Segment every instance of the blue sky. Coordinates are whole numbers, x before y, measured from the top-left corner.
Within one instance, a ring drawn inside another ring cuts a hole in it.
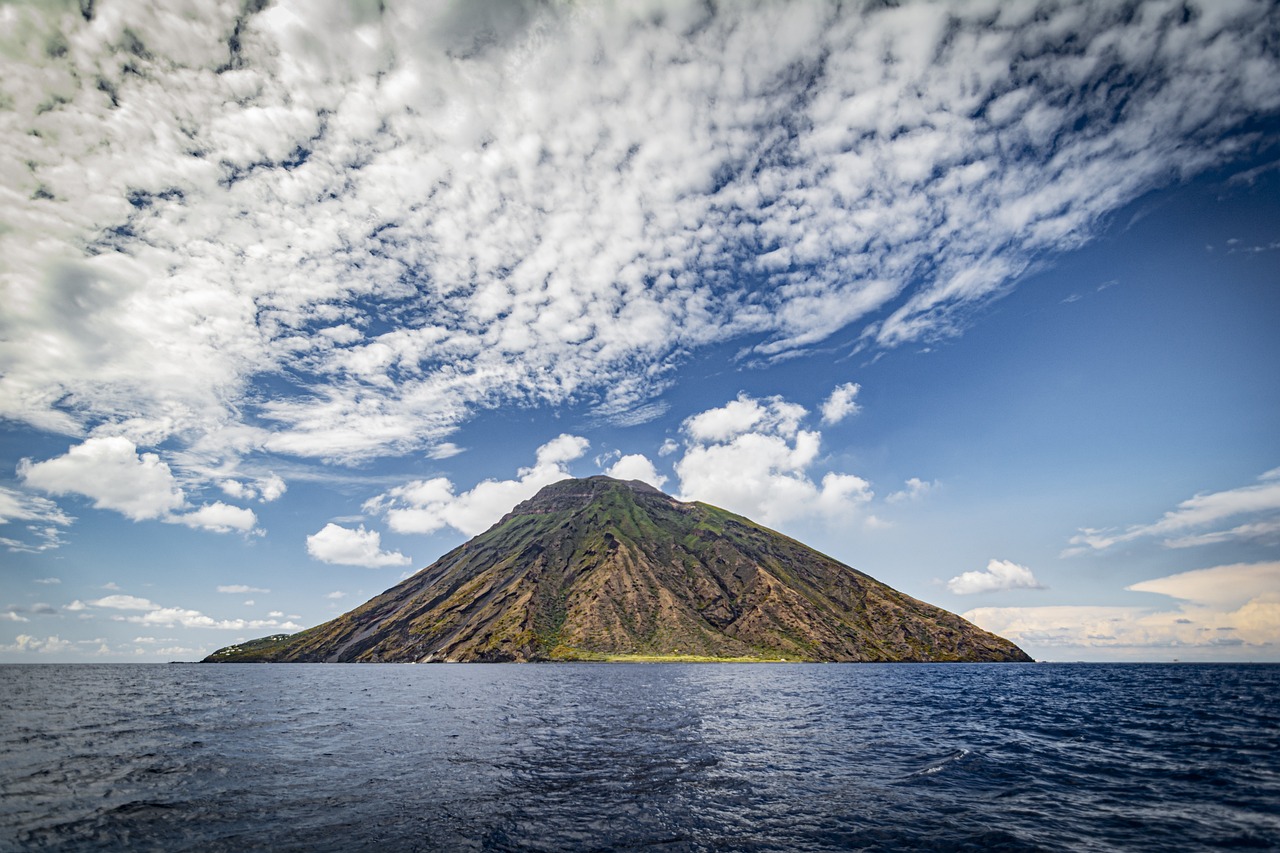
[[[1280,660],[1280,95],[1274,3],[906,3],[899,7],[661,2],[609,5],[269,3],[257,13],[196,3],[0,4],[0,131],[6,152],[0,224],[0,662],[189,660],[240,639],[307,628],[362,602],[481,530],[548,481],[607,472],[742,512],[906,591],[1010,637],[1041,660]]]

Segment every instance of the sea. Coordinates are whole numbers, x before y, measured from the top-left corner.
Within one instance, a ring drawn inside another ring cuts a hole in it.
[[[850,850],[1025,851],[1280,849],[1280,665],[938,664],[585,664],[437,665],[13,665],[0,668],[0,850],[342,851],[819,851]]]

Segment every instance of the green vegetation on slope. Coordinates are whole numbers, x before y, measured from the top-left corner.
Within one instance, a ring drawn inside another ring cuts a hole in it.
[[[217,652],[208,660],[348,661],[733,660],[897,661],[1028,660],[1020,649],[950,613],[904,595],[847,566],[738,515],[701,503],[681,503],[644,484],[599,477],[553,483],[491,528],[402,583],[337,619],[289,638],[268,638]]]

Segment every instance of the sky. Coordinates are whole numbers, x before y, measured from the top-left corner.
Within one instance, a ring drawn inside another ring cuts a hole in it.
[[[677,497],[720,505],[799,539],[907,593],[963,615],[1044,660],[1280,661],[1280,8],[1273,2],[798,2],[454,3],[225,0],[0,0],[0,614],[0,663],[192,660],[239,640],[304,629],[346,611],[431,563],[551,481],[600,474],[645,480]]]

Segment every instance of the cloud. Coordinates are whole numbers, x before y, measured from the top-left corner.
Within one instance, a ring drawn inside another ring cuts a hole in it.
[[[721,407],[710,409],[686,419],[683,429],[692,440],[699,442],[723,442],[756,430],[774,433],[787,438],[795,437],[800,421],[809,413],[802,406],[787,402],[780,397],[770,398],[763,403],[741,392],[737,399]]]
[[[992,559],[984,571],[969,571],[950,579],[946,585],[953,594],[962,595],[1019,589],[1044,589],[1043,585],[1035,578],[1033,572],[1028,568],[1009,561]]]
[[[1221,608],[1237,608],[1256,598],[1267,598],[1280,601],[1280,562],[1233,564],[1189,571],[1130,585],[1126,589],[1131,591],[1156,593],[1196,604]]]
[[[1108,549],[1118,544],[1149,537],[1164,537],[1163,544],[1168,547],[1182,548],[1244,539],[1275,539],[1280,537],[1280,481],[1273,470],[1261,475],[1259,483],[1218,492],[1197,495],[1179,504],[1177,508],[1166,512],[1158,521],[1117,530],[1084,529],[1070,539],[1071,548],[1064,551],[1064,556]],[[1223,523],[1241,516],[1252,516],[1257,520],[1222,528]],[[1208,527],[1218,527],[1213,530],[1196,530]]]
[[[55,504],[47,499],[0,486],[0,524],[6,524],[18,521],[32,521],[44,524],[69,525],[72,520]]]
[[[617,459],[605,472],[608,476],[623,480],[639,480],[655,487],[661,489],[668,478],[658,473],[652,461],[642,454],[626,454]]]
[[[270,473],[250,483],[234,479],[227,479],[222,481],[217,485],[228,495],[239,500],[251,500],[255,498],[264,503],[278,500],[287,490],[287,485],[283,479],[274,473]]]
[[[1106,606],[1069,606],[976,608],[962,615],[979,626],[1018,642],[1059,649],[1105,649],[1150,655],[1162,649],[1169,654],[1198,650],[1204,652],[1225,648],[1280,648],[1280,562],[1225,565],[1176,574],[1131,585],[1127,590],[1163,594],[1178,599],[1176,608]]]
[[[160,607],[147,599],[125,594],[118,594],[87,602],[93,606],[113,609],[134,610],[154,610]]]
[[[172,519],[190,527],[223,533],[232,532],[250,533],[256,529],[257,519],[256,515],[252,510],[233,506],[218,501],[203,506],[195,511],[171,517]]]
[[[43,578],[35,579],[33,582],[38,584],[53,585],[61,584],[61,579],[54,577]]]
[[[909,502],[924,498],[938,487],[937,481],[928,482],[912,476],[905,483],[905,488],[890,494],[885,498],[886,502],[891,504]]]
[[[6,228],[0,235],[0,417],[72,436],[114,431],[144,450],[176,446],[217,470],[239,456],[268,452],[344,461],[439,448],[478,408],[583,401],[617,423],[646,418],[677,364],[697,347],[748,337],[757,356],[782,357],[856,323],[864,345],[881,348],[958,333],[975,305],[1009,291],[1035,260],[1084,245],[1111,213],[1153,189],[1229,163],[1275,136],[1253,120],[1280,110],[1269,4],[1216,4],[1140,14],[1104,0],[1079,4],[698,4],[555,5],[462,13],[441,4],[282,0],[267,5],[120,3],[78,16],[46,3],[9,5],[0,45],[7,120],[0,141],[16,167],[5,183]],[[134,499],[78,478],[67,489],[151,519],[179,505],[156,468],[151,488]]]
[[[10,621],[25,622],[29,621],[25,614],[38,615],[58,615],[58,609],[47,603],[38,602],[27,606],[10,606],[0,617]]]
[[[829,396],[821,405],[822,423],[828,425],[838,423],[850,415],[855,414],[861,409],[856,402],[856,398],[860,390],[860,385],[850,382],[835,387]]]
[[[139,454],[133,442],[119,435],[89,439],[72,447],[62,456],[40,462],[22,459],[17,472],[25,484],[55,495],[78,494],[93,499],[95,507],[115,510],[136,521],[163,517],[184,505],[185,499],[168,466],[154,453]]]
[[[71,447],[64,455],[40,462],[22,459],[17,470],[25,484],[56,495],[77,494],[93,499],[95,507],[118,511],[134,521],[157,520],[220,533],[233,532],[250,533],[256,529],[257,517],[253,511],[217,501],[186,512],[188,502],[169,466],[153,453],[138,453],[136,444],[121,436],[100,436]],[[249,497],[261,494],[264,500],[277,498],[284,489],[283,480],[273,476],[259,482],[262,493],[231,480],[221,483],[224,490]],[[69,523],[68,519],[59,512],[46,516],[56,523]]]
[[[466,492],[455,494],[453,482],[443,477],[413,481],[385,492],[365,502],[365,511],[383,515],[392,530],[401,533],[429,534],[448,526],[470,536],[483,532],[498,520],[516,504],[531,497],[544,486],[571,477],[567,464],[581,457],[589,447],[588,439],[568,434],[562,434],[538,448],[534,466],[520,469],[513,480],[485,480]]]
[[[73,650],[74,646],[71,642],[60,639],[57,635],[50,636],[42,640],[30,635],[21,634],[16,637],[15,643],[10,645],[0,645],[0,652],[33,653],[54,654]]]
[[[63,544],[61,528],[68,526],[74,520],[48,499],[0,486],[0,525],[16,522],[26,522],[26,538],[0,537],[0,544],[14,552],[38,553],[56,548]]]
[[[362,526],[356,530],[329,523],[317,533],[308,536],[306,541],[308,554],[314,558],[326,563],[374,568],[388,566],[409,565],[411,559],[397,551],[386,552],[381,550],[380,532],[367,530]]]
[[[825,472],[818,483],[808,473],[817,460],[821,439],[820,433],[799,428],[808,411],[779,397],[758,400],[742,393],[736,400],[687,418],[682,428],[686,438],[683,454],[674,464],[683,500],[702,500],[771,525],[806,517],[849,519],[874,496],[868,482],[850,473]]]
[[[219,585],[216,592],[230,594],[240,594],[257,593],[266,594],[272,591],[269,589],[240,584],[234,584],[230,585]]]
[[[275,618],[263,620],[215,619],[196,610],[177,607],[166,607],[141,597],[119,594],[88,602],[93,607],[111,610],[125,611],[126,615],[118,615],[112,618],[118,621],[149,626],[164,627],[204,628],[226,630],[238,630],[272,628],[287,630],[296,630],[302,627],[290,621],[282,622]]]
[[[326,594],[325,598],[333,600],[338,600],[342,598],[346,597],[347,593],[340,591],[333,591]]]

